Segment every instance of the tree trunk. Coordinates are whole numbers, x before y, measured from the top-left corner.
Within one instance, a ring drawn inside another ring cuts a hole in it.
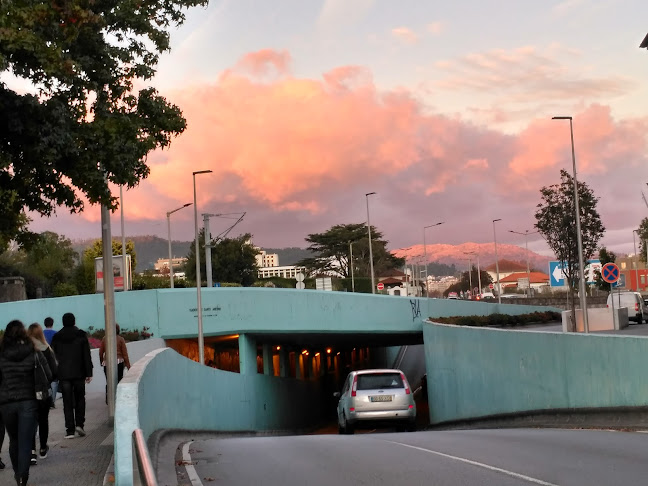
[[[571,311],[571,316],[569,324],[569,332],[577,332],[576,315],[575,295],[573,281],[572,283],[570,279],[569,284],[570,301]]]

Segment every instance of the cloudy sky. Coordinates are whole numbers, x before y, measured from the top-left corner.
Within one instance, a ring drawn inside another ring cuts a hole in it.
[[[461,0],[454,2],[371,0],[212,0],[208,8],[189,11],[186,24],[173,33],[172,51],[162,57],[154,83],[163,95],[183,109],[189,128],[168,150],[150,154],[151,176],[138,187],[125,193],[125,235],[155,234],[167,238],[166,212],[193,200],[192,171],[211,169],[213,173],[196,177],[199,213],[248,213],[234,233],[251,232],[257,245],[265,247],[305,246],[304,237],[336,224],[366,221],[365,193],[376,192],[370,199],[370,218],[395,248],[422,243],[423,226],[442,221],[446,224],[427,232],[427,243],[491,242],[493,238],[492,220],[499,217],[498,242],[524,245],[524,238],[506,232],[532,230],[540,187],[558,182],[561,167],[572,172],[569,121],[551,121],[553,115],[573,115],[578,176],[600,197],[599,210],[607,230],[603,243],[615,251],[632,252],[632,231],[648,213],[640,192],[648,193],[648,52],[637,47],[647,33],[645,0],[550,0],[539,2],[512,0]],[[52,230],[72,238],[100,237],[99,210],[90,206],[83,215],[70,216],[62,209],[54,219],[34,218],[33,230]],[[172,215],[172,239],[191,240],[194,232],[192,207]],[[545,243],[536,235],[529,237],[529,248],[546,253]],[[229,220],[212,219],[212,234],[223,230]],[[118,212],[113,219],[113,235],[120,235]]]

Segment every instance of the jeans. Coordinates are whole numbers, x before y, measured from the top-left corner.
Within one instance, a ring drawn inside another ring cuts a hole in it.
[[[9,449],[9,454],[16,479],[22,479],[26,483],[29,473],[32,443],[36,431],[37,421],[37,409],[38,405],[36,400],[28,400],[24,401],[12,402],[0,406],[0,412],[2,415],[10,442]]]
[[[117,372],[117,383],[119,383],[123,377],[125,365],[124,361],[120,363],[118,363]],[[105,365],[103,368],[105,376],[106,376],[106,404],[107,402],[107,391],[108,387],[107,382],[107,368]]]
[[[58,381],[54,381],[51,383],[52,397],[52,402],[55,402],[57,395],[59,386]]]
[[[86,402],[85,401],[85,379],[65,380],[59,379],[59,388],[62,394],[63,400],[65,423],[66,432],[69,434],[74,434],[75,426],[84,427]]]
[[[46,400],[37,400],[38,406],[37,414],[38,432],[40,444],[40,449],[44,449],[47,445],[49,430],[49,423],[50,399]],[[36,438],[35,435],[32,441],[32,450],[36,450]]]

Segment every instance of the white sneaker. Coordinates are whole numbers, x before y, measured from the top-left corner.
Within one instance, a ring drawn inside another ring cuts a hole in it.
[[[84,437],[86,434],[83,428],[84,427],[77,426],[76,428],[76,432],[79,436]]]

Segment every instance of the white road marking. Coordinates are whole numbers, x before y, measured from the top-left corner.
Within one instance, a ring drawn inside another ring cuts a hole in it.
[[[541,480],[511,471],[486,464],[459,457],[428,449],[403,443],[392,441],[387,441],[395,444],[440,456],[487,469],[493,471],[498,472],[536,484],[547,486],[559,486],[552,483],[546,482]]]
[[[203,486],[203,484],[193,465],[193,464],[189,450],[191,445],[193,444],[193,440],[184,444],[182,451],[182,457],[188,477],[191,482],[191,486]]]

